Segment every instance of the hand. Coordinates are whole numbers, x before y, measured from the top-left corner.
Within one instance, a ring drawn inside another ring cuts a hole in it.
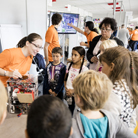
[[[81,47],[82,46],[85,46],[85,42],[80,42]]]
[[[91,58],[91,62],[96,63],[98,62],[98,58],[95,56]]]
[[[22,76],[18,71],[18,69],[16,69],[12,72],[9,72],[8,70],[7,76],[9,77],[13,77],[14,79],[21,78],[22,78]]]
[[[47,63],[46,61],[46,66],[45,66],[46,68],[49,63],[49,60]]]
[[[53,90],[53,96],[56,97],[57,95]]]
[[[51,89],[49,89],[49,92],[52,96],[53,94],[53,93]]]
[[[72,96],[74,92],[74,90],[72,89],[68,89],[68,91],[66,93],[67,96],[72,97]]]
[[[73,24],[71,23],[66,24],[71,27],[73,27]]]

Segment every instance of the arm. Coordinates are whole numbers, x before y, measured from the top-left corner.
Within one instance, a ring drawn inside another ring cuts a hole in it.
[[[49,63],[48,58],[48,49],[49,43],[45,42],[44,48],[44,52],[46,64],[46,67]]]
[[[89,48],[89,44],[84,42],[80,42],[81,47],[82,46],[85,46]]]
[[[57,86],[55,92],[57,95],[64,87],[64,79],[66,71],[66,66],[63,67],[65,68],[62,68],[61,72],[59,73],[61,73],[59,78]]]
[[[67,24],[67,25],[73,28],[77,31],[82,34],[84,34],[84,31],[83,31],[77,27],[70,23]]]

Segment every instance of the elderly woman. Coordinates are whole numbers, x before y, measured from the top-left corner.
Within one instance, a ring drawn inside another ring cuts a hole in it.
[[[88,61],[92,64],[96,64],[98,61],[97,55],[100,53],[100,44],[104,41],[110,39],[111,39],[115,40],[118,45],[124,46],[123,42],[114,36],[113,33],[117,28],[117,24],[115,20],[115,19],[107,17],[101,22],[101,25],[100,23],[99,27],[101,30],[101,35],[95,37],[89,44],[90,46],[88,51],[87,52],[87,57]],[[91,65],[90,66],[91,68]]]

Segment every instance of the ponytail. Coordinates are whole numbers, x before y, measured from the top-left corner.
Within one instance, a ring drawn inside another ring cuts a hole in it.
[[[69,73],[69,71],[73,63],[74,62],[71,62],[68,68],[68,74],[67,72],[64,80],[65,81],[67,81]]]
[[[19,42],[18,41],[17,47],[20,48],[24,47],[26,45],[27,37],[22,38]]]
[[[39,35],[40,34],[32,33],[27,36],[23,38],[18,42],[17,46],[18,48],[22,48],[26,45],[26,41],[30,42],[30,43],[36,40],[37,39],[41,39],[43,38]]]
[[[84,62],[84,56],[83,58],[83,62],[82,60],[81,66],[79,71],[79,75],[81,73]]]
[[[137,83],[137,79],[138,79],[136,71],[137,67],[137,64],[138,60],[135,58],[138,58],[138,54],[133,52],[130,52],[129,50],[130,60],[130,70],[131,74],[130,74],[131,88],[132,89],[131,92],[133,97],[133,101],[134,107],[132,108],[136,108],[136,107],[138,103],[138,92]]]

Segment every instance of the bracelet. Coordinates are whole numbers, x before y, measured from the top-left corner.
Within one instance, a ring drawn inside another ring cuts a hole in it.
[[[4,71],[4,76],[6,76],[6,72],[8,71]]]

